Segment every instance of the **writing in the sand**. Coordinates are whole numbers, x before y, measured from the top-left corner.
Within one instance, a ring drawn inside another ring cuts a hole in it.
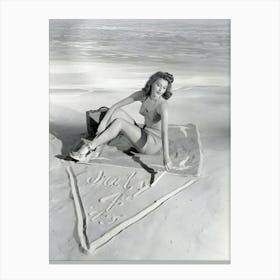
[[[101,225],[105,225],[112,224],[118,221],[122,216],[121,214],[117,215],[114,215],[112,210],[118,206],[123,206],[127,200],[132,200],[140,195],[150,188],[150,184],[146,183],[145,184],[145,180],[139,180],[138,175],[136,171],[131,172],[127,175],[125,180],[124,180],[118,176],[113,176],[105,174],[104,170],[100,170],[96,176],[87,178],[87,184],[92,187],[96,188],[101,186],[105,187],[104,192],[108,190],[114,190],[113,195],[111,191],[110,194],[102,196],[98,198],[98,203],[104,204],[107,206],[104,210],[100,210],[94,209],[95,207],[91,206],[88,214],[90,222],[96,222]]]

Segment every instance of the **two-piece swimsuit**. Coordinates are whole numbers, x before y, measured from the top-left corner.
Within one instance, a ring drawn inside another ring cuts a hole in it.
[[[139,113],[144,116],[145,120],[145,124],[142,128],[146,133],[147,136],[147,140],[144,146],[139,150],[143,153],[152,154],[158,152],[161,148],[162,146],[161,135],[160,123],[161,117],[156,110],[157,104],[158,106],[158,101],[154,101],[147,97],[146,97],[142,103],[142,104],[140,108]]]

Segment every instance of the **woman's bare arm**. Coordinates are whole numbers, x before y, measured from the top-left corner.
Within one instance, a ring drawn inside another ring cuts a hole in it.
[[[110,119],[115,110],[122,107],[130,104],[136,101],[140,101],[143,96],[143,92],[142,91],[138,91],[136,92],[135,92],[129,96],[123,99],[111,106],[111,107],[106,114],[100,124],[98,128],[98,133],[100,133],[105,129],[108,124],[108,122]]]
[[[165,102],[160,105],[160,112],[159,112],[161,116],[161,134],[162,138],[163,154],[163,162],[167,170],[170,168],[170,163],[171,163],[169,155],[169,149],[168,130],[168,107],[166,102]]]

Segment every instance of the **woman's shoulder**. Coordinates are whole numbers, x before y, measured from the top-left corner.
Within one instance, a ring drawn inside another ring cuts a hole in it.
[[[147,97],[146,94],[143,90],[140,90],[138,91],[139,99],[142,103],[146,100]]]
[[[162,107],[167,108],[168,104],[167,100],[163,98],[161,98],[161,100],[159,102],[159,106]]]
[[[145,99],[145,93],[141,90],[134,92],[131,96],[133,97],[134,101],[139,101],[143,102]]]
[[[167,111],[168,107],[168,103],[167,100],[162,98],[159,102],[157,108],[157,112],[160,113],[164,111]]]

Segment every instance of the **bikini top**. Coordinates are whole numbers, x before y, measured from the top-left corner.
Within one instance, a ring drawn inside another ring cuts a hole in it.
[[[155,123],[159,122],[161,119],[161,118],[160,114],[157,113],[156,108],[158,104],[157,100],[156,102],[147,97],[146,98],[143,102],[140,108],[139,113],[152,122]]]

